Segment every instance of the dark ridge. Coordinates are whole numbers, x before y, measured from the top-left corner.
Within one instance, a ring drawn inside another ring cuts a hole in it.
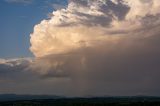
[[[43,99],[53,99],[64,98],[66,98],[62,96],[50,95],[24,95],[10,94],[0,94],[0,102],[3,101],[11,101],[24,100],[30,100]]]
[[[8,95],[3,94],[5,95],[0,95],[0,99],[4,99],[4,101],[1,100],[0,102],[0,106],[160,106],[160,97],[150,96],[116,96],[110,97],[112,96],[106,97],[87,97],[83,98],[77,97],[67,97],[43,95],[24,95],[6,94]],[[7,100],[8,98],[8,102]]]

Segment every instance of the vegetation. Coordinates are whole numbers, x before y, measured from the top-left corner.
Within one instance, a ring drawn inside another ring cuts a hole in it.
[[[160,106],[160,98],[144,97],[110,97],[106,98],[75,98],[59,99],[54,99],[32,100],[26,100],[16,101],[0,102],[0,106]]]

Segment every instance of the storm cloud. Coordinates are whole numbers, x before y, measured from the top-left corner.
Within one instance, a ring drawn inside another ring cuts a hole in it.
[[[54,11],[49,20],[44,20],[39,24],[36,25],[30,39],[31,43],[30,49],[35,56],[35,58],[30,60],[16,61],[12,62],[11,60],[0,60],[0,67],[1,79],[6,79],[2,76],[7,76],[11,79],[16,79],[18,75],[23,75],[21,83],[27,83],[28,87],[30,90],[24,89],[22,91],[39,93],[41,91],[45,93],[60,94],[64,95],[79,96],[91,95],[95,96],[114,95],[159,95],[160,87],[158,83],[160,80],[160,46],[160,12],[158,11],[160,8],[160,0],[85,0],[69,0],[67,8]],[[40,91],[31,90],[35,83],[34,89],[41,87]],[[33,80],[30,85],[27,80]]]

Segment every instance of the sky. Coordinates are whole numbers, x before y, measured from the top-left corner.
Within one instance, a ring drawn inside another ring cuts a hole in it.
[[[64,7],[67,5],[67,1],[63,0],[64,1],[60,0],[1,0],[0,3],[0,14],[1,12],[0,19],[0,38],[1,36],[0,43],[0,50],[1,50],[0,54],[0,58],[9,58],[24,57],[28,57],[32,56],[32,54],[28,48],[30,47],[30,33],[33,32],[34,25],[39,23],[42,19],[48,18],[48,14],[55,10],[59,7]]]
[[[48,0],[44,1],[36,0],[2,0],[0,3],[0,20],[0,38],[1,36],[0,43],[0,93],[31,94],[47,94],[69,96],[126,96],[146,95],[151,96],[160,96],[160,87],[159,83],[160,79],[159,75],[160,75],[160,25],[160,0],[70,0],[66,1],[62,0]]]

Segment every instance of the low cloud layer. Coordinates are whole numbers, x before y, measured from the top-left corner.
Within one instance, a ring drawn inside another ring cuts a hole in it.
[[[49,20],[44,20],[39,24],[34,27],[34,31],[31,35],[31,50],[35,56],[35,59],[25,59],[22,61],[14,60],[14,62],[1,59],[0,62],[1,83],[5,82],[6,78],[15,80],[17,75],[24,76],[19,79],[25,79],[19,82],[27,83],[29,89],[23,89],[24,92],[40,93],[40,91],[47,93],[76,96],[95,95],[93,96],[116,95],[159,95],[160,89],[158,82],[160,80],[159,76],[160,64],[160,12],[158,11],[160,8],[160,1],[158,0],[105,0],[69,0],[68,8],[54,11]],[[32,84],[28,84],[26,80],[32,80]],[[35,89],[41,87],[38,92]],[[9,76],[4,78],[3,76]],[[23,88],[22,86],[17,88]],[[14,73],[16,74],[9,74]]]

